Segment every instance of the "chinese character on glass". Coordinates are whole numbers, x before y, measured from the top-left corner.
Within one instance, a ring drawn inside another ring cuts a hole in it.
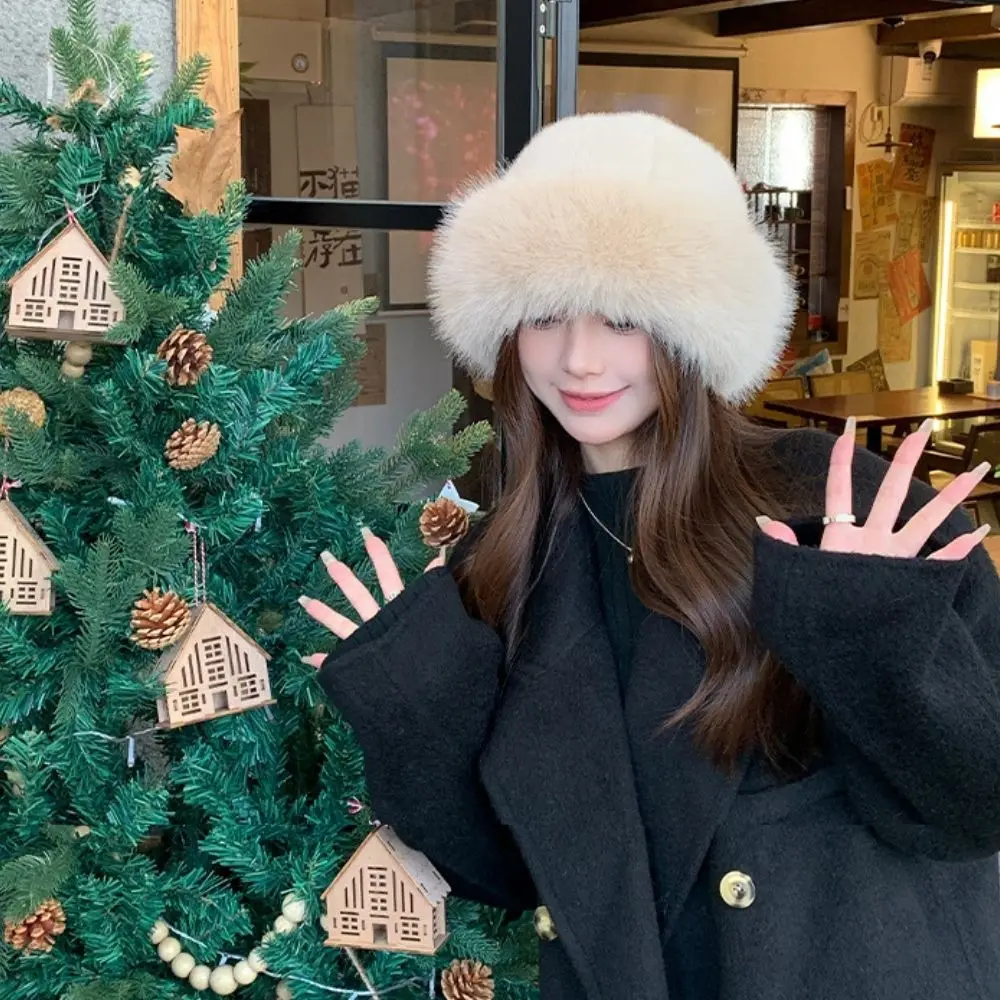
[[[313,229],[308,245],[308,251],[305,261],[305,266],[315,265],[322,269],[328,268],[332,263],[338,267],[358,266],[362,264],[362,233],[358,230],[335,230]]]
[[[359,171],[357,167],[350,168],[334,166],[325,169],[299,171],[300,195],[311,198],[320,196],[334,198],[358,198],[360,194],[359,183]]]

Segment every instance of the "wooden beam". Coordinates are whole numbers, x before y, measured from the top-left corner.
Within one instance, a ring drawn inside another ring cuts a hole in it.
[[[948,7],[933,0],[800,0],[795,3],[771,3],[764,5],[719,12],[717,36],[722,37],[734,37],[858,22],[872,22],[888,16],[904,16],[928,13],[939,13]]]
[[[705,7],[712,11],[717,10],[720,4],[711,4],[710,0],[580,0],[580,18],[581,28],[620,23],[689,12],[694,13]],[[768,4],[780,4],[793,2],[793,0],[743,0],[742,7],[751,7]],[[739,0],[729,0],[735,6]]]
[[[993,26],[994,15],[990,13],[983,13],[948,17],[943,17],[912,20],[895,29],[880,25],[878,29],[878,45],[913,44],[938,39],[946,41],[962,41],[986,38],[995,39],[1000,38],[1000,28]]]
[[[239,111],[240,103],[237,0],[176,0],[177,61],[181,64],[198,52],[210,58],[210,66],[202,95],[219,117]],[[231,246],[230,282],[238,281],[242,274],[242,241],[238,233]],[[240,162],[233,166],[233,175],[228,180],[235,181],[240,179]]]

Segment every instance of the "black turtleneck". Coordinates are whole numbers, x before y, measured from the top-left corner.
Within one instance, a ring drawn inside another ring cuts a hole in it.
[[[680,1000],[714,1000],[718,995],[717,936],[712,909],[712,891],[704,868],[692,889],[691,894],[664,952],[670,997]],[[604,619],[617,666],[623,697],[628,681],[635,641],[640,625],[652,612],[641,603],[632,586],[629,573],[628,552],[587,514],[591,528],[595,565],[598,575]],[[626,545],[633,544],[632,491],[635,483],[635,470],[586,476],[580,490],[592,513]]]
[[[607,629],[617,665],[622,691],[626,688],[631,664],[635,637],[642,622],[650,613],[635,594],[629,575],[628,551],[596,523],[595,518],[588,514],[596,566],[601,592],[601,602]],[[581,492],[593,515],[626,545],[632,545],[633,524],[631,496],[635,480],[635,469],[616,472],[592,475],[584,477]]]

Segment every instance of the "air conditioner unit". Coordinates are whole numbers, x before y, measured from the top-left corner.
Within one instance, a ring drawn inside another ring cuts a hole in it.
[[[294,81],[313,84],[321,84],[323,77],[323,23],[316,21],[253,17],[239,17],[239,62],[250,66],[245,73],[246,79],[265,81]]]
[[[888,56],[882,58],[879,102],[882,106],[925,107],[972,106],[974,99],[974,69],[968,64],[957,60],[941,59],[929,62],[921,58],[898,56]]]

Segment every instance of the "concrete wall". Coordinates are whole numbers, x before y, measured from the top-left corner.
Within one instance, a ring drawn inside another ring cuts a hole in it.
[[[65,23],[67,7],[65,0],[0,0],[0,76],[11,80],[30,96],[43,101],[48,96],[51,76],[54,97],[59,98],[58,82],[49,64],[49,36],[53,27]],[[156,66],[151,82],[152,92],[157,95],[173,75],[175,54],[174,0],[99,0],[98,15],[104,30],[122,23],[130,24],[138,47],[153,54]],[[13,137],[9,128],[0,127],[0,149],[10,145]]]

